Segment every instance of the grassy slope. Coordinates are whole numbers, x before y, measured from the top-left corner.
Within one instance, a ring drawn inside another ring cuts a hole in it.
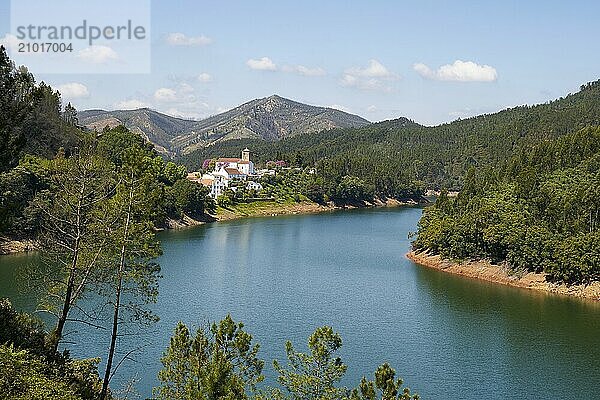
[[[219,206],[217,209],[216,218],[221,221],[226,220],[230,220],[248,217],[265,216],[302,214],[313,213],[328,211],[336,209],[332,206],[326,206],[320,205],[309,200],[305,200],[298,203],[291,200],[285,202],[269,201],[264,201],[249,203],[238,203],[225,208]]]

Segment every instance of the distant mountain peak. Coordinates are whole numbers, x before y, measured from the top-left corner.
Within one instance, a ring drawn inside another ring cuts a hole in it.
[[[305,104],[274,94],[267,97],[252,100],[230,110],[199,121],[188,120],[169,116],[148,108],[141,108],[134,110],[117,110],[113,111],[95,110],[79,112],[80,123],[92,129],[101,129],[106,126],[124,125],[133,131],[138,133],[153,143],[159,151],[166,153],[186,153],[214,143],[228,140],[246,138],[255,138],[272,141],[294,136],[338,128],[360,127],[370,124],[367,119],[335,109]]]

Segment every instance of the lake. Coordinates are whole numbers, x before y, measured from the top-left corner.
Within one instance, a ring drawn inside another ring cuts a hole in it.
[[[404,257],[410,246],[409,232],[414,231],[421,212],[420,208],[358,210],[312,215],[248,219],[160,233],[164,254],[160,259],[163,277],[155,310],[162,320],[149,332],[127,339],[122,348],[127,351],[135,344],[146,344],[136,361],[124,364],[113,386],[118,386],[134,375],[141,395],[149,397],[160,364],[159,359],[178,320],[196,326],[208,320],[219,320],[229,312],[236,321],[242,321],[260,344],[268,382],[273,383],[272,359],[285,360],[284,343],[289,338],[298,349],[305,350],[308,337],[317,326],[331,325],[341,334],[344,342],[340,356],[349,367],[343,384],[355,386],[363,375],[371,376],[379,364],[388,361],[410,388],[426,399],[596,399],[600,390],[600,304],[477,281],[418,266]],[[36,255],[0,256],[0,296],[9,296],[17,308],[30,311],[35,308],[36,295],[15,289],[15,276],[28,264],[37,262]],[[104,334],[83,325],[69,337],[73,354],[80,357],[105,356],[107,347]]]

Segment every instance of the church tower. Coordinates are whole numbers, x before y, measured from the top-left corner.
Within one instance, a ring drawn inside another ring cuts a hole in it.
[[[244,148],[246,149],[242,150],[242,161],[250,162],[250,150],[248,148]]]

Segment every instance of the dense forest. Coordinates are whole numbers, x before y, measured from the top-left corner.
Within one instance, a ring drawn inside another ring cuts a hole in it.
[[[151,146],[140,137],[121,127],[103,131],[99,134],[79,131],[77,140],[72,147],[60,147],[52,158],[48,158],[33,154],[22,154],[17,164],[12,168],[0,173],[0,233],[10,237],[23,238],[35,237],[43,227],[40,213],[36,204],[43,197],[52,198],[60,188],[55,186],[58,181],[67,179],[66,175],[76,170],[70,168],[75,159],[85,162],[92,160],[103,165],[105,177],[122,167],[128,152],[135,152],[138,159],[147,162],[148,172],[156,182],[155,206],[152,210],[152,220],[156,228],[164,227],[167,219],[178,219],[184,214],[199,216],[214,209],[214,202],[207,196],[208,190],[185,179],[187,173],[185,167],[165,160],[154,152]],[[60,160],[70,167],[59,167]]]
[[[90,163],[105,170],[94,177],[108,178],[125,165],[126,155],[131,152],[136,154],[137,161],[146,162],[148,172],[156,183],[152,220],[156,227],[163,227],[167,218],[178,219],[183,214],[200,215],[215,208],[214,202],[208,197],[206,188],[187,181],[185,167],[163,159],[141,137],[130,132],[122,126],[99,133],[82,130],[77,124],[77,113],[70,103],[63,108],[59,93],[43,82],[36,84],[34,77],[24,67],[16,68],[1,47],[0,55],[0,234],[12,237],[35,237],[43,227],[43,220],[39,206],[43,199],[53,198],[60,189],[59,182],[74,178],[76,160],[81,164]]]
[[[434,206],[426,209],[419,225],[418,236],[413,246],[418,250],[425,250],[453,259],[489,259],[497,263],[506,263],[515,271],[545,272],[547,279],[558,282],[575,283],[589,283],[600,279],[600,127],[587,127],[554,140],[522,148],[507,161],[503,167],[470,169],[466,175],[464,187],[456,199],[448,198],[443,192]]]
[[[533,144],[556,138],[588,126],[600,126],[600,82],[594,82],[581,87],[579,92],[545,104],[516,107],[492,114],[488,114],[433,127],[424,127],[404,118],[372,124],[363,128],[339,129],[294,137],[276,142],[267,142],[259,140],[233,140],[213,145],[181,157],[181,161],[191,169],[199,169],[204,159],[238,154],[240,148],[249,147],[259,161],[282,160],[293,166],[304,167],[316,167],[317,174],[332,184],[340,182],[347,175],[354,176],[375,187],[375,196],[393,197],[416,193],[423,189],[440,189],[459,190],[463,184],[463,178],[470,167],[482,168],[500,166],[516,152]]]

